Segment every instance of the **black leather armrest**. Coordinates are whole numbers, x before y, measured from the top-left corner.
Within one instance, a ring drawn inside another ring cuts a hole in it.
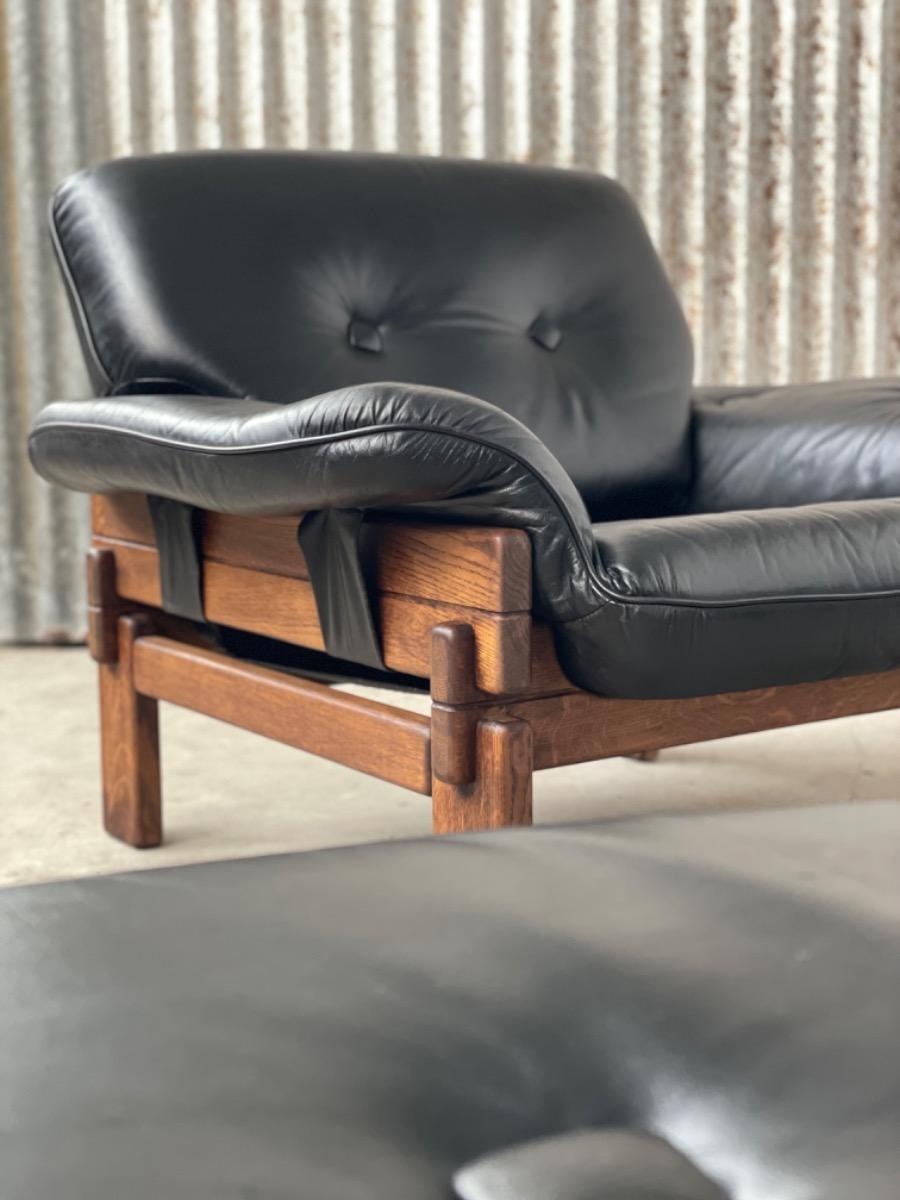
[[[493,405],[473,397],[441,389],[382,383],[347,388],[283,406],[249,399],[184,395],[124,396],[50,404],[39,416],[30,439],[31,462],[43,477],[73,489],[92,492],[139,491],[216,511],[255,515],[355,508],[410,512],[435,518],[523,528],[530,533],[535,551],[535,594],[538,609],[558,620],[577,618],[597,604],[590,578],[593,549],[589,519],[575,485],[549,450],[520,422]]]
[[[694,399],[694,433],[695,467],[691,509],[696,513],[813,504],[833,501],[900,497],[900,379],[875,379],[771,387],[697,388]]]

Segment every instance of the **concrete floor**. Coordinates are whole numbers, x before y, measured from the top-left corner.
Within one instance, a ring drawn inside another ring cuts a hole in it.
[[[94,668],[84,649],[0,648],[0,885],[429,834],[429,800],[184,710],[161,706],[166,844],[159,850],[136,852],[107,837],[100,827],[97,726]],[[852,801],[897,796],[900,711],[669,750],[651,765],[619,759],[544,772],[535,777],[536,822],[571,822],[641,813]],[[390,702],[419,704],[391,693]]]

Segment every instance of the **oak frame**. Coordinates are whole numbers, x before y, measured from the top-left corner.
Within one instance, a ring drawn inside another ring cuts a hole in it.
[[[678,700],[615,700],[573,687],[559,666],[549,631],[531,615],[531,549],[528,536],[517,530],[391,521],[378,522],[374,598],[386,666],[430,680],[430,718],[231,657],[210,646],[196,627],[162,613],[155,540],[145,496],[121,494],[92,498],[93,540],[88,555],[88,645],[99,667],[104,825],[109,833],[134,847],[156,847],[162,838],[157,706],[159,699],[187,707],[431,796],[434,831],[444,833],[531,823],[532,771],[621,755],[650,757],[659,749],[757,731],[900,707],[900,670],[822,682]],[[295,536],[299,517],[246,518],[207,512],[204,523],[204,609],[209,620],[312,649],[324,648],[305,562]]]

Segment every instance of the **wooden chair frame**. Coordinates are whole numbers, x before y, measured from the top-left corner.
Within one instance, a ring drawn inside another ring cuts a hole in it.
[[[99,665],[104,823],[108,832],[135,847],[156,847],[162,836],[157,706],[159,699],[187,707],[432,797],[434,831],[442,833],[530,823],[532,771],[620,755],[645,755],[663,748],[900,706],[900,670],[815,683],[677,700],[620,700],[601,697],[572,686],[560,669],[549,630],[531,616],[531,548],[527,534],[516,530],[387,521],[377,523],[375,604],[387,667],[430,680],[430,718],[228,656],[202,641],[194,627],[161,612],[158,555],[145,496],[119,494],[92,499],[93,540],[89,555],[89,647]],[[306,566],[296,540],[298,517],[249,518],[207,513],[203,522],[204,606],[207,620],[320,651],[324,646]]]

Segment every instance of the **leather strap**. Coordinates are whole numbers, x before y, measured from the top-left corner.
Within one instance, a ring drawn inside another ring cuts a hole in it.
[[[148,499],[159,555],[160,584],[163,609],[167,612],[194,620],[204,621],[203,599],[202,510],[182,502],[150,495]]]
[[[366,514],[358,509],[312,511],[304,517],[298,529],[298,539],[308,567],[326,650],[332,656],[381,670],[385,669],[367,588],[362,560],[362,531]]]

